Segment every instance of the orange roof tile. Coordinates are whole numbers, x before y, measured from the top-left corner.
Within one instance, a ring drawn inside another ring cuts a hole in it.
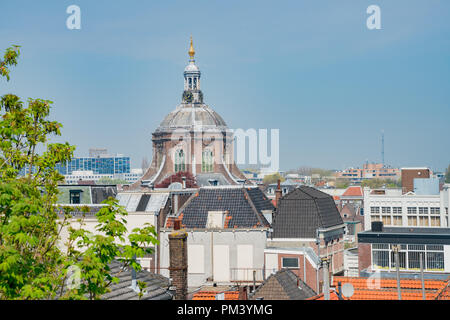
[[[351,186],[346,189],[346,191],[341,195],[344,196],[363,196],[362,188],[359,186]]]
[[[194,294],[192,300],[216,300],[216,295],[222,293],[226,294],[225,295],[224,299],[227,300],[239,300],[239,292],[237,291],[213,292],[215,291],[202,291]]]
[[[322,293],[318,295],[307,299],[308,300],[325,300],[324,293]],[[338,296],[337,295],[333,290],[330,290],[330,300],[339,300]]]
[[[333,281],[332,287],[337,287],[339,281],[342,284],[347,283],[351,283],[355,289],[366,289],[385,288],[397,288],[397,279],[378,279],[358,277],[344,277],[334,276]],[[400,279],[400,285],[402,289],[421,289],[421,281],[413,279]],[[437,290],[443,287],[446,281],[440,280],[424,280],[425,288],[427,290]]]
[[[398,300],[397,283],[397,279],[374,279],[358,277],[333,277],[333,286],[337,288],[339,281],[342,285],[346,283],[351,283],[355,290],[353,295],[348,299],[353,300]],[[450,290],[449,286],[450,282],[450,277],[448,281],[440,280],[424,280],[425,290],[425,296],[426,300],[439,299],[450,299]],[[400,279],[401,291],[401,296],[402,300],[422,300],[421,280],[412,279]],[[316,300],[322,300],[318,295]]]

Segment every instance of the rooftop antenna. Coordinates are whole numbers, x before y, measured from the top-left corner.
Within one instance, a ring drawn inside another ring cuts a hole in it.
[[[382,142],[381,153],[383,168],[385,164],[384,151],[384,129],[381,130],[382,138]]]

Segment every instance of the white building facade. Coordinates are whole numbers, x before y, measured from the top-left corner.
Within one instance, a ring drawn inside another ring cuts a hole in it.
[[[382,221],[384,226],[391,227],[449,227],[449,222],[448,205],[449,201],[450,185],[445,185],[439,194],[429,195],[417,195],[411,192],[403,195],[401,189],[395,189],[373,190],[369,188],[364,188],[364,196],[365,230],[370,230],[372,221]]]

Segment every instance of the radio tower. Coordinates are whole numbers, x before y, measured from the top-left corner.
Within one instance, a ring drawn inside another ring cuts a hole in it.
[[[381,153],[383,168],[385,164],[384,153],[384,128],[381,132],[382,136],[382,140],[381,143],[382,141]]]

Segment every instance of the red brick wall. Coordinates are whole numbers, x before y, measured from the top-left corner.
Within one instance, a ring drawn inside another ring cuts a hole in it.
[[[170,277],[172,280],[172,285],[176,287],[176,291],[175,300],[186,300],[187,296],[187,276],[188,272],[187,267],[187,233],[178,231],[171,234],[169,234],[169,241],[170,263]]]
[[[358,268],[359,272],[367,268],[372,264],[371,261],[371,246],[370,244],[362,243],[358,243]]]
[[[310,263],[307,258],[304,259],[302,254],[278,254],[278,263],[279,269],[282,269],[282,257],[299,258],[299,269],[291,269],[292,273],[293,272],[302,280],[315,291],[317,292],[316,270]],[[305,265],[306,267],[306,280],[305,282],[304,275]],[[305,259],[305,264],[304,262]]]
[[[408,193],[406,192],[414,191],[414,178],[429,178],[430,176],[430,171],[427,169],[403,169],[401,173],[402,189],[403,193]]]

